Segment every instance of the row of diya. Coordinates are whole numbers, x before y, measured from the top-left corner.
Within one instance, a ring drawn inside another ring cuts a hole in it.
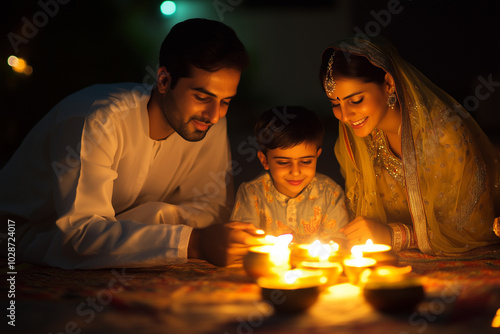
[[[424,290],[418,276],[412,274],[410,266],[398,267],[398,258],[389,245],[375,244],[369,239],[366,244],[353,246],[350,255],[340,249],[338,244],[331,242],[327,244],[323,244],[318,240],[310,244],[292,244],[293,237],[290,233],[276,237],[268,235],[262,237],[261,241],[263,245],[252,247],[243,260],[243,266],[247,274],[254,279],[261,288],[263,299],[269,302],[277,311],[290,312],[298,312],[306,310],[318,300],[320,293],[328,287],[337,283],[342,273],[346,275],[350,283],[362,288],[365,299],[378,310],[385,312],[413,310],[424,298]],[[260,230],[260,234],[265,234]]]

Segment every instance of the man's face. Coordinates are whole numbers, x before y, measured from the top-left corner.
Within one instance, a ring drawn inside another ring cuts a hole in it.
[[[191,66],[191,77],[180,77],[174,89],[169,88],[167,92],[162,96],[161,109],[171,128],[187,141],[198,141],[203,139],[211,126],[226,115],[229,103],[236,94],[241,74],[240,70],[228,68],[223,68],[214,72],[210,72]]]

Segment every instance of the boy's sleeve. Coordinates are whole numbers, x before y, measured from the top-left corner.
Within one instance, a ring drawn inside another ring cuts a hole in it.
[[[343,189],[332,181],[327,183],[327,191],[325,191],[327,208],[324,216],[323,231],[323,235],[333,238],[346,239],[345,235],[338,231],[348,223],[348,215],[345,203],[345,197]]]
[[[259,212],[259,201],[258,197],[252,189],[249,183],[242,183],[238,189],[236,196],[235,203],[231,216],[230,221],[234,221],[247,223],[251,223],[258,228],[261,228],[260,224],[258,210]]]

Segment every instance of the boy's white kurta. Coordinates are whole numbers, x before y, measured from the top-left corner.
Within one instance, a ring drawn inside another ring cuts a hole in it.
[[[202,227],[226,221],[230,213],[233,196],[230,153],[225,117],[212,127],[202,141],[188,142],[175,133],[160,142],[149,138],[149,121],[146,107],[151,94],[141,84],[92,85],[64,99],[50,111],[30,133],[10,161],[0,172],[0,215],[6,224],[8,218],[16,223],[17,260],[68,268],[139,267],[186,261],[188,241],[193,227]]]

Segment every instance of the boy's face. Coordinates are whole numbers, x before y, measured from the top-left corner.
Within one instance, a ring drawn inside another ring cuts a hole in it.
[[[265,170],[269,170],[275,186],[279,192],[289,197],[296,197],[312,180],[315,176],[316,171],[317,159],[322,151],[315,146],[304,142],[291,148],[283,149],[279,148],[275,149],[267,150],[267,155],[259,151],[258,156]]]

